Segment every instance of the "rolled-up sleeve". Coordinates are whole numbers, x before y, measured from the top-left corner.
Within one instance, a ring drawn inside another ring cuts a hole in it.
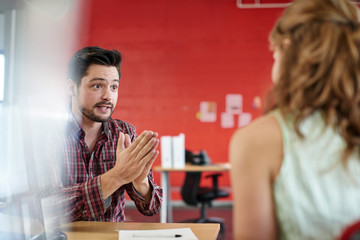
[[[47,193],[48,197],[44,198],[43,202],[46,213],[46,217],[49,223],[54,224],[58,222],[72,222],[80,220],[85,220],[100,221],[104,219],[104,214],[106,210],[100,186],[100,177],[96,177],[83,183],[74,185],[70,187],[63,187],[54,195]]]
[[[162,201],[162,197],[163,195],[161,187],[156,184],[153,178],[152,171],[148,174],[149,184],[150,182],[150,187],[152,190],[152,194],[151,199],[149,204],[145,204],[145,199],[141,194],[137,192],[133,185],[131,183],[126,185],[126,190],[131,199],[133,200],[137,208],[143,215],[150,216],[157,214],[160,210]]]

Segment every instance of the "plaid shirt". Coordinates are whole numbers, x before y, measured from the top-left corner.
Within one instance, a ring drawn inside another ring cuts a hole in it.
[[[131,183],[124,185],[117,190],[107,199],[103,199],[100,184],[100,175],[114,167],[116,160],[116,152],[117,142],[120,132],[128,134],[133,142],[137,136],[136,131],[134,126],[124,121],[111,119],[103,123],[103,131],[95,145],[92,154],[85,142],[85,133],[76,121],[72,115],[67,130],[67,135],[65,139],[65,158],[62,175],[63,191],[62,201],[66,201],[65,217],[66,221],[78,221],[82,220],[91,221],[101,221],[122,222],[126,221],[124,210],[125,206],[125,190],[135,203],[139,211],[144,215],[150,216],[159,212],[161,206],[162,196],[162,190],[154,181],[151,170],[148,177],[152,191],[152,197],[150,204],[146,205],[145,200],[135,189]]]

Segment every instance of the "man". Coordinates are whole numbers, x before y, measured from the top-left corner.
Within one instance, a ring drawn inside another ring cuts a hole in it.
[[[67,202],[65,212],[67,221],[87,220],[92,221],[108,221],[119,222],[126,221],[124,212],[126,191],[141,213],[150,216],[159,212],[162,198],[162,189],[154,182],[151,167],[158,154],[157,147],[159,142],[157,133],[150,131],[144,131],[138,138],[134,126],[124,121],[111,119],[111,116],[117,103],[120,72],[121,54],[115,50],[107,50],[97,47],[86,47],[76,52],[68,64],[68,92],[71,98],[71,114],[67,130],[65,145],[65,158],[62,177],[64,187],[63,198]]]

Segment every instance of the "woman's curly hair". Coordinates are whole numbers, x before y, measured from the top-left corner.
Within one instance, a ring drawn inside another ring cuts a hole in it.
[[[269,110],[277,108],[284,114],[291,113],[295,115],[295,131],[302,136],[298,126],[303,120],[315,112],[320,110],[324,114],[327,124],[337,129],[347,144],[344,155],[345,161],[354,150],[358,151],[360,144],[360,31],[358,8],[348,0],[295,0],[284,12],[282,16],[276,23],[270,35],[270,45],[277,47],[281,53],[279,78],[271,92]],[[290,44],[284,44],[285,38]]]

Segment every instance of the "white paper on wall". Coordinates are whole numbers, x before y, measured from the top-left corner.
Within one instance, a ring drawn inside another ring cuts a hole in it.
[[[217,106],[216,102],[211,102],[204,101],[200,102],[200,107],[199,118],[201,122],[215,122],[217,117]]]
[[[238,121],[238,125],[239,129],[241,127],[247,126],[246,125],[250,124],[250,123],[252,120],[252,114],[250,113],[241,113],[239,116]]]
[[[234,126],[234,115],[230,113],[224,112],[221,115],[221,127],[224,128],[233,128]]]
[[[242,113],[243,109],[243,96],[240,94],[227,94],[226,97],[226,113],[234,114],[238,114]]]

